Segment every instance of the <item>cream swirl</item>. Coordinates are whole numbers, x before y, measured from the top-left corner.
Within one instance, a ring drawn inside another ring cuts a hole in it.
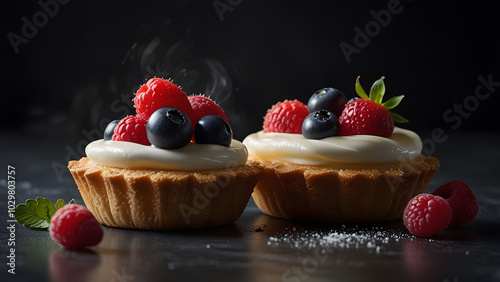
[[[101,139],[88,144],[85,150],[88,158],[93,162],[104,165],[124,168],[143,169],[180,170],[192,171],[199,170],[224,168],[237,166],[245,164],[247,160],[248,154],[246,147],[240,142],[233,139],[230,147],[227,147],[219,145],[190,143],[183,147],[178,149],[169,150],[156,148],[152,146],[146,146],[130,142],[116,141],[105,141]]]
[[[247,147],[250,154],[265,160],[286,161],[298,164],[311,165],[326,165],[338,163],[390,163],[414,160],[421,152],[422,146],[422,142],[419,136],[412,131],[396,127],[390,138],[367,135],[343,136],[337,136],[325,138],[320,140],[306,139],[300,134],[272,133],[265,133],[261,131],[249,135],[243,140],[243,144]]]

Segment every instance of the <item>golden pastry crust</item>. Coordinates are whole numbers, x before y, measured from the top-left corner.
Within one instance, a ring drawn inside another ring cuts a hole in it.
[[[243,165],[229,168],[197,171],[196,172],[182,171],[146,170],[110,167],[93,163],[85,157],[77,161],[70,161],[68,167],[73,176],[87,208],[92,212],[98,221],[108,226],[139,229],[183,229],[216,226],[232,222],[239,218],[246,206],[255,185],[263,169],[257,162],[250,161]]]
[[[264,171],[259,180],[252,195],[257,205],[264,213],[276,217],[297,220],[311,220],[331,222],[362,222],[394,220],[402,217],[406,205],[410,199],[416,195],[424,192],[440,166],[437,158],[420,156],[409,162],[386,164],[366,164],[360,169],[360,165],[351,165],[351,168],[343,169],[315,166],[301,165],[285,162],[258,161],[264,166]]]

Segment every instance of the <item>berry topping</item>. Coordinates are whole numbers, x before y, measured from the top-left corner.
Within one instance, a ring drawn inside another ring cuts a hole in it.
[[[112,140],[113,134],[114,134],[114,130],[116,126],[119,122],[121,120],[114,120],[110,122],[105,129],[103,139],[106,141]]]
[[[164,107],[174,107],[185,113],[189,117],[193,117],[193,110],[189,101],[185,93],[171,81],[160,78],[152,78],[138,90],[133,100],[136,108],[137,116],[147,120],[157,109]]]
[[[182,147],[189,143],[193,134],[193,130],[191,122],[187,115],[178,109],[170,107],[164,107],[155,111],[151,116],[147,122],[146,130],[147,132],[147,137],[153,146],[164,149],[174,149]]]
[[[339,135],[343,136],[354,135],[374,135],[384,137],[390,137],[394,129],[394,122],[403,123],[408,121],[402,117],[389,111],[397,106],[405,96],[402,95],[396,96],[383,103],[382,102],[385,91],[384,77],[376,81],[372,86],[368,96],[359,83],[359,78],[358,76],[355,86],[356,91],[361,98],[352,101],[347,104],[339,118]]]
[[[339,133],[340,136],[358,135],[374,135],[384,137],[390,137],[394,129],[394,121],[389,111],[381,105],[367,99],[358,99],[348,104],[347,104],[342,114],[339,119],[340,124]]]
[[[317,91],[311,96],[309,100],[307,105],[308,109],[311,113],[323,109],[327,110],[334,114],[337,118],[340,116],[345,106],[347,99],[345,95],[339,90],[334,88],[328,87],[330,88],[324,88]]]
[[[464,224],[469,222],[474,219],[478,212],[478,205],[477,200],[472,190],[468,186],[468,185],[461,181],[453,181],[440,186],[433,194],[443,197],[450,204],[452,211],[452,219],[450,225],[456,226]]]
[[[438,196],[423,193],[425,194],[420,194],[411,199],[404,210],[403,219],[405,225],[411,234],[421,237],[429,237],[438,234],[448,227],[452,216],[452,209],[446,200]]]
[[[302,131],[302,124],[307,115],[309,115],[309,111],[304,103],[296,100],[291,101],[286,99],[285,101],[278,103],[271,108],[266,114],[264,118],[264,132],[296,133],[300,134]]]
[[[194,117],[194,124],[196,124],[200,118],[204,116],[211,115],[219,116],[226,122],[228,122],[228,119],[221,107],[208,97],[201,95],[192,95],[187,97],[191,105],[194,112],[193,119]]]
[[[74,204],[68,204],[58,210],[51,219],[50,227],[49,229],[51,238],[57,243],[69,249],[80,249],[86,247],[97,245],[101,240],[103,236],[103,232],[99,223],[88,209],[82,206]]]
[[[305,119],[302,125],[302,133],[305,138],[310,139],[320,139],[337,135],[337,131],[339,123],[335,115],[329,111],[322,109],[324,110],[319,110],[308,115]]]
[[[195,126],[194,133],[195,142],[201,144],[215,144],[229,147],[231,143],[232,139],[232,131],[228,123],[222,118],[218,116],[214,115],[206,115],[199,120]]]
[[[146,130],[146,125],[147,121],[144,119],[137,116],[127,116],[118,122],[114,130],[114,133],[112,139],[114,141],[126,141],[140,144],[145,145],[150,145],[150,142],[147,137]]]

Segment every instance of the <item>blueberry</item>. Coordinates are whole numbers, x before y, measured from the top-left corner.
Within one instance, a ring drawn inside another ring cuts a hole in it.
[[[182,147],[189,143],[191,139],[193,131],[191,122],[185,113],[175,108],[169,107],[163,107],[155,111],[148,120],[146,127],[146,131],[148,139],[153,146],[164,149],[174,149]]]
[[[302,125],[302,133],[305,138],[310,139],[320,139],[337,135],[337,131],[339,126],[339,123],[337,118],[334,114],[329,111],[325,110],[319,110],[308,115],[305,119]]]
[[[103,141],[108,141],[112,140],[112,137],[114,133],[114,130],[116,126],[119,122],[121,120],[114,120],[110,122],[105,129],[103,139],[105,140]]]
[[[195,142],[201,144],[215,144],[229,147],[231,143],[233,135],[232,131],[229,125],[225,120],[218,116],[214,115],[208,115],[203,117],[196,123],[194,133]]]
[[[334,88],[328,87],[329,88],[324,88],[317,91],[311,96],[308,102],[307,107],[311,113],[323,109],[328,110],[338,117],[340,116],[345,106],[347,98],[340,90]]]

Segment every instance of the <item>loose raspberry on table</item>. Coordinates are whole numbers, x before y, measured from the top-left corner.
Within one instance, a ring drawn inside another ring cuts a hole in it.
[[[88,209],[82,206],[74,204],[68,204],[59,209],[53,216],[51,219],[50,230],[50,236],[55,242],[69,249],[80,249],[86,247],[97,245],[101,240],[103,236],[103,232],[99,223]]]
[[[265,132],[294,133],[302,134],[302,124],[304,120],[309,114],[309,110],[305,104],[297,100],[285,100],[285,101],[278,103],[271,108],[266,114],[264,118],[264,123],[263,127]]]
[[[177,86],[171,81],[160,78],[151,78],[146,84],[142,85],[135,95],[134,100],[137,116],[138,116],[146,120],[158,109],[164,107],[173,107],[178,109],[187,115],[190,119],[194,119],[193,110],[186,94]]]
[[[421,237],[429,237],[438,234],[448,227],[452,216],[452,209],[446,200],[438,196],[424,193],[416,196],[410,200],[405,209],[403,216],[404,223],[408,230],[414,235]]]
[[[225,113],[220,106],[216,104],[213,100],[208,97],[201,95],[192,95],[187,97],[190,103],[194,113],[193,114],[194,119],[193,123],[197,123],[198,120],[205,116],[210,115],[215,115],[221,117],[224,121],[228,122],[228,119]]]
[[[126,141],[140,144],[145,145],[151,145],[147,137],[146,128],[147,120],[136,116],[126,116],[116,125],[112,139],[114,141]]]
[[[456,226],[464,224],[469,222],[473,220],[476,216],[478,212],[478,205],[476,197],[473,192],[465,182],[459,181],[453,181],[440,186],[433,194],[443,197],[450,205],[452,210],[452,219],[450,225]]]

